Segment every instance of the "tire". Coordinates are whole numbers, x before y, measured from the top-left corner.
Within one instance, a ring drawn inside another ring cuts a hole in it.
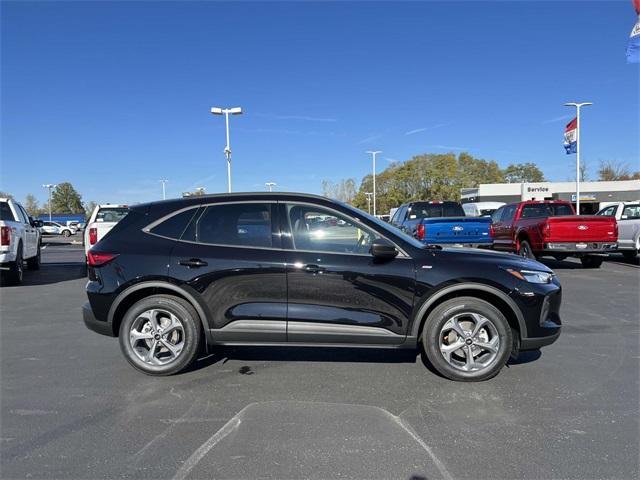
[[[634,261],[636,258],[638,254],[638,252],[637,251],[629,250],[624,250],[626,251],[622,251],[623,256],[625,260],[630,261]]]
[[[527,240],[523,240],[519,242],[517,254],[521,256],[530,259],[535,260],[536,258],[535,254],[534,254],[530,244]]]
[[[62,234],[65,238],[69,238],[67,237],[71,236],[71,232],[68,230],[63,230]]]
[[[37,252],[36,256],[33,257],[27,260],[27,266],[29,270],[38,270],[40,269],[41,261],[41,250],[40,245],[38,245]]]
[[[581,257],[581,262],[584,268],[600,268],[603,262],[603,257],[588,255],[587,256]]]
[[[6,285],[18,285],[22,283],[23,279],[24,270],[23,251],[22,243],[19,243],[17,249],[16,260],[10,264],[9,269],[6,273]]]
[[[138,370],[148,375],[159,376],[173,375],[185,369],[197,358],[203,338],[201,321],[194,308],[186,301],[178,297],[160,294],[142,299],[129,308],[122,321],[119,332],[119,341],[122,352],[129,363]],[[175,325],[176,319],[180,326],[172,330],[167,337],[159,331],[152,332],[148,331],[152,325],[158,326],[164,330],[168,330]],[[167,344],[178,350],[178,354],[172,354]],[[139,338],[135,340],[131,334],[135,332]],[[157,313],[151,314],[151,310]]]
[[[568,257],[565,255],[554,255],[554,259],[557,261],[563,261]]]
[[[437,306],[426,319],[421,338],[427,359],[438,372],[450,380],[469,382],[487,380],[496,376],[506,363],[511,355],[513,344],[512,330],[503,314],[495,307],[486,301],[473,297],[461,297],[448,300]],[[486,321],[475,337],[458,335],[452,325],[458,321],[458,328],[462,327],[463,333],[469,332],[482,321]],[[492,345],[493,351],[476,346],[476,341],[480,341],[484,345]],[[447,349],[446,346],[453,346],[461,341],[459,349]],[[469,350],[473,361],[470,366],[467,361]],[[448,350],[448,358],[444,350]],[[471,345],[466,344],[471,341]]]

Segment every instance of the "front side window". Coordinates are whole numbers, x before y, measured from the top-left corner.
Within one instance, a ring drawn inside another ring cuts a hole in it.
[[[181,239],[195,241],[202,243],[232,246],[273,247],[271,228],[271,204],[265,203],[239,203],[233,204],[213,205],[206,207],[203,213],[188,227]]]
[[[376,233],[335,212],[314,206],[298,205],[287,205],[287,215],[295,249],[300,250],[337,253],[367,254],[373,241],[379,237]]]

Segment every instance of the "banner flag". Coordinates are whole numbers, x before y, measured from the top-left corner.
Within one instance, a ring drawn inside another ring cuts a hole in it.
[[[640,63],[640,0],[632,0],[635,10],[638,16],[636,23],[631,32],[629,40],[627,46],[626,54],[627,58],[627,63]]]
[[[577,118],[575,118],[566,125],[564,136],[564,147],[566,151],[566,154],[571,154],[576,153],[577,149]]]

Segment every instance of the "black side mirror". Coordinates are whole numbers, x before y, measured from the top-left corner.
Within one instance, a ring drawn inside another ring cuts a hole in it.
[[[396,247],[392,243],[387,240],[382,238],[378,238],[373,241],[370,249],[370,253],[375,257],[381,259],[391,259],[396,257],[399,253]]]

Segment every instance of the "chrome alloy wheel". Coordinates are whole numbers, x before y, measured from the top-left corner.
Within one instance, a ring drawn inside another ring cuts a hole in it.
[[[130,345],[138,358],[149,365],[165,365],[177,359],[181,354],[185,341],[185,333],[183,324],[177,316],[165,309],[151,309],[143,312],[132,322],[129,334]]]
[[[466,372],[479,371],[488,367],[496,360],[500,347],[500,340],[498,332],[493,322],[484,316],[474,312],[464,312],[453,315],[441,328],[439,336],[439,348],[446,361],[453,367]]]

